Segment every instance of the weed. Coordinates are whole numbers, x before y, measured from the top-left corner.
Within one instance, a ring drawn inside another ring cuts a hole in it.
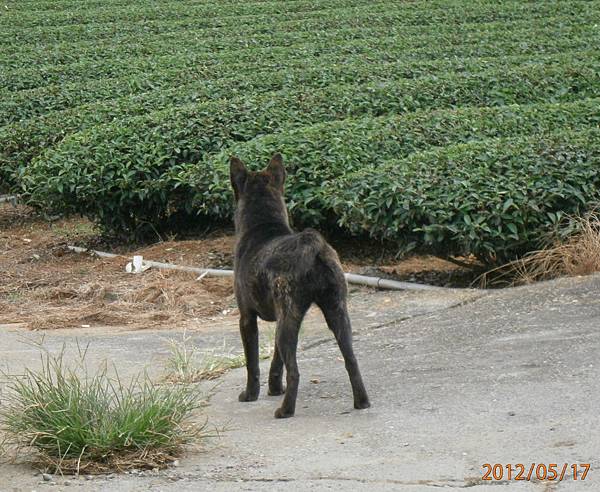
[[[67,240],[79,239],[83,239],[96,236],[99,232],[98,228],[92,222],[81,222],[74,224],[69,224],[69,226],[62,225],[53,227],[53,233],[59,237],[62,237]]]
[[[197,388],[186,386],[167,386],[154,384],[145,373],[140,373],[127,384],[120,379],[116,370],[109,372],[105,364],[94,372],[89,372],[85,362],[87,350],[79,349],[74,364],[67,364],[64,347],[57,356],[42,349],[40,370],[26,369],[23,376],[9,375],[5,400],[0,412],[1,426],[8,436],[8,441],[19,454],[24,451],[36,465],[62,473],[93,473],[134,468],[164,467],[183,451],[183,447],[206,435],[203,426],[191,424],[191,417],[202,404],[203,398]]]
[[[184,330],[181,341],[169,340],[169,347],[170,353],[167,362],[167,372],[164,380],[171,382],[188,384],[204,380],[214,380],[230,370],[245,366],[245,358],[243,354],[237,353],[223,339],[223,344],[200,353],[193,344],[191,337]],[[273,334],[269,333],[269,341],[261,346],[259,356],[262,360],[272,357]]]

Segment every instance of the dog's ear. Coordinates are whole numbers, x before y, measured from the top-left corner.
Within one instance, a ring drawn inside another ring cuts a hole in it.
[[[244,164],[239,158],[232,156],[230,159],[230,178],[236,201],[239,200],[241,194],[243,193],[246,182],[248,172]]]
[[[286,172],[283,163],[283,159],[281,154],[277,153],[272,156],[266,171],[270,175],[271,179],[271,183],[278,189],[283,192],[283,187],[285,180],[286,176]]]

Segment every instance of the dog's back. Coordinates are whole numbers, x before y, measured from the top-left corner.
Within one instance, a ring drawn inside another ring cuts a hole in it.
[[[336,252],[317,231],[309,228],[301,232],[288,234],[269,239],[260,247],[242,251],[236,262],[241,270],[237,290],[244,301],[253,304],[261,318],[275,322],[281,310],[293,308],[303,313],[313,303],[331,302],[336,300],[341,303],[346,297],[346,285],[343,271]],[[252,298],[246,300],[249,293]]]
[[[305,229],[304,231],[277,238],[266,244],[259,254],[257,265],[256,278],[268,284],[276,319],[278,311],[295,305],[301,313],[309,308],[311,304],[324,302],[326,297],[331,300],[336,297],[337,302],[344,302],[346,295],[346,280],[336,252],[315,229]]]

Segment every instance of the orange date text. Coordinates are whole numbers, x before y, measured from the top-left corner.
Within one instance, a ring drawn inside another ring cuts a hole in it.
[[[529,481],[533,480],[560,481],[571,479],[575,481],[582,480],[587,480],[590,469],[590,463],[573,464],[565,463],[538,463],[522,464],[523,463],[512,464],[486,463],[482,465],[483,473],[482,480],[487,481],[498,481],[502,480],[513,481]]]

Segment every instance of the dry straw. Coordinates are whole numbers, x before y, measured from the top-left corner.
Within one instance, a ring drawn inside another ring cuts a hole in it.
[[[575,276],[588,275],[600,271],[600,215],[596,209],[580,217],[567,217],[564,221],[554,237],[554,241],[547,247],[527,254],[523,257],[488,271],[477,279],[482,286],[522,285],[563,276]],[[570,231],[563,240],[555,237],[565,237],[565,231]]]

